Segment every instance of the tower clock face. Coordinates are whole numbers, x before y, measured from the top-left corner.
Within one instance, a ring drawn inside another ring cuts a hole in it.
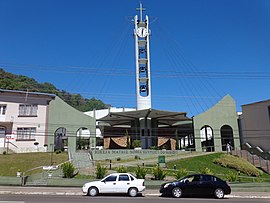
[[[136,34],[140,37],[146,37],[148,33],[147,29],[144,27],[139,27],[136,32]]]

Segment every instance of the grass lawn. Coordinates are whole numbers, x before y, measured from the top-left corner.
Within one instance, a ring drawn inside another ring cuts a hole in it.
[[[223,167],[220,165],[213,162],[215,158],[220,158],[225,153],[212,153],[214,154],[210,154],[180,159],[176,161],[171,161],[166,163],[167,169],[167,175],[170,176],[174,176],[174,167],[175,165],[177,170],[181,169],[185,169],[187,170],[189,174],[195,173],[199,173],[206,168],[210,169],[213,173],[215,175],[222,178],[223,179],[225,179],[225,176],[231,172],[238,173],[238,171],[234,169]],[[268,179],[266,181],[270,181],[270,175],[265,173],[259,177],[258,178],[252,177],[250,177],[243,173],[240,173],[241,179],[241,181],[246,182],[250,182],[255,181],[262,182],[266,180],[261,180],[264,179]],[[130,171],[134,172],[134,167],[128,167],[128,171]],[[153,167],[157,165],[155,165],[145,165],[148,167]],[[153,173],[152,172],[149,168],[148,173],[149,174]],[[239,164],[241,164],[242,159],[239,158]]]
[[[178,161],[174,161],[167,163],[167,168],[172,169],[174,168],[174,165],[176,165],[176,169],[184,168],[191,172],[198,173],[202,170],[206,168],[209,168],[215,174],[225,174],[232,170],[231,169],[223,167],[220,166],[220,165],[213,163],[213,160],[223,155],[223,153],[215,153],[213,154],[198,156],[190,158],[182,159]]]
[[[206,168],[208,168],[216,175],[221,177],[222,179],[227,174],[232,171],[233,172],[238,173],[238,171],[234,169],[223,167],[218,164],[216,164],[212,161],[217,158],[220,158],[225,153],[213,153],[215,154],[204,155],[191,158],[182,159],[177,161],[168,162],[166,166],[170,169],[173,169],[175,164],[177,169],[183,168],[190,172],[198,173],[202,170]],[[270,175],[266,173],[262,173],[264,174],[257,178],[257,181],[261,181],[260,177],[261,178],[265,178],[270,180]],[[242,181],[252,181],[252,179],[246,178],[242,179]],[[246,174],[240,173],[240,177],[241,176],[249,177]],[[239,159],[239,163],[240,165],[242,160],[240,157]]]
[[[16,176],[16,172],[20,169],[20,171],[24,172],[33,168],[41,166],[47,166],[51,165],[51,158],[52,156],[53,165],[56,165],[64,162],[68,160],[68,154],[63,152],[58,154],[54,153],[53,154],[49,153],[41,153],[35,152],[37,153],[22,153],[14,154],[0,155],[0,176]]]

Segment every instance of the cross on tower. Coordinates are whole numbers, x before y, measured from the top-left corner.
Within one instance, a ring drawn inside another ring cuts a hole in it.
[[[140,1],[140,8],[137,8],[135,9],[140,11],[140,21],[142,21],[143,15],[143,11],[147,10],[146,9],[142,7],[142,1]]]

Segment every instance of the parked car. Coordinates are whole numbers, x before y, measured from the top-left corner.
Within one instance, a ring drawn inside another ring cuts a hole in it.
[[[145,190],[144,179],[138,179],[136,178],[132,175],[128,173],[114,173],[107,176],[101,180],[99,181],[95,181],[89,182],[84,184],[82,188],[83,193],[85,193],[90,196],[95,196],[102,193],[125,193],[132,197],[134,197],[138,195],[138,193],[140,193]]]
[[[224,198],[224,195],[229,194],[231,193],[231,189],[227,182],[222,180],[219,178],[212,175],[198,174],[192,174],[194,175],[189,175],[183,178],[178,181],[165,183],[161,185],[160,189],[160,193],[165,196],[169,196],[168,195],[173,197],[178,198],[185,196],[213,196],[216,198],[220,199]]]

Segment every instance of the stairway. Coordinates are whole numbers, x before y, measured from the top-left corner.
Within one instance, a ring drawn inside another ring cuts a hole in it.
[[[27,181],[25,185],[26,186],[47,186],[47,180],[43,179],[42,181],[41,179],[39,180]]]
[[[75,167],[76,168],[81,168],[92,167],[94,166],[93,162],[94,163],[89,152],[87,151],[86,151],[80,150],[82,151],[71,152],[73,153],[69,155],[72,157],[70,157],[72,161],[72,163]]]
[[[34,174],[30,175],[24,178],[27,178],[24,180],[25,186],[47,186],[47,182],[48,174],[47,172],[41,172],[43,173]]]
[[[237,156],[242,158],[248,161],[256,167],[259,168],[265,172],[269,174],[270,174],[270,161],[266,159],[264,159],[255,154],[251,154],[249,151],[245,150],[233,150],[232,153]]]

